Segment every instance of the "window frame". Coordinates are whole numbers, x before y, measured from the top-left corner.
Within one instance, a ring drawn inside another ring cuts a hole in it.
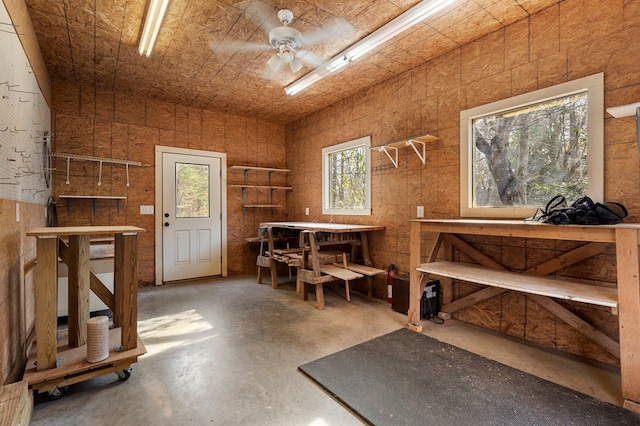
[[[370,151],[371,141],[371,136],[367,136],[324,148],[322,150],[322,213],[325,215],[371,215],[371,155]],[[366,172],[365,183],[366,187],[365,202],[365,207],[361,209],[343,209],[330,208],[330,201],[329,156],[334,153],[357,147],[358,146],[364,146],[365,150],[365,168]]]
[[[477,207],[473,205],[473,158],[474,150],[472,132],[473,120],[477,118],[551,100],[556,98],[586,91],[588,99],[588,153],[587,164],[588,186],[587,195],[597,201],[603,201],[604,189],[603,157],[604,151],[604,73],[600,73],[585,77],[469,109],[460,112],[460,217],[497,218],[508,218],[521,219],[532,216],[539,206],[515,207]],[[558,194],[549,194],[549,198]]]

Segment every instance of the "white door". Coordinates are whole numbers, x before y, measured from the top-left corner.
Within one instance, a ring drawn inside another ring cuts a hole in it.
[[[163,182],[162,213],[163,281],[181,280],[222,274],[222,236],[221,199],[223,192],[221,188],[221,158],[169,153],[164,152],[162,156]]]

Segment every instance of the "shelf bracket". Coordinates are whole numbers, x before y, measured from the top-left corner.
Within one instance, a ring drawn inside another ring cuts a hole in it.
[[[377,149],[379,149],[379,151],[383,151],[387,156],[396,168],[398,168],[398,148],[389,146],[381,146]],[[389,149],[391,149],[395,151],[395,159],[392,157],[388,150]]]
[[[411,146],[421,161],[424,166],[426,159],[426,145],[424,142],[413,139],[407,139],[406,144]],[[422,149],[422,153],[420,153],[417,146],[416,147],[416,143],[421,145]]]

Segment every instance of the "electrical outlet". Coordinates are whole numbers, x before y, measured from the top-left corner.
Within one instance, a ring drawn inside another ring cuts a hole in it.
[[[152,205],[141,205],[140,208],[140,214],[143,215],[150,215],[154,214],[154,206]]]
[[[417,206],[417,210],[416,214],[417,218],[424,218],[424,206]]]
[[[307,206],[305,209],[305,215],[307,215],[308,217],[309,213],[309,209]]]

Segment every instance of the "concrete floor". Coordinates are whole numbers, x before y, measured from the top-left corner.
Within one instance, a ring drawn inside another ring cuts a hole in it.
[[[313,426],[334,425],[361,425],[361,421],[296,370],[299,365],[403,327],[407,317],[391,310],[386,301],[369,299],[362,294],[353,294],[351,303],[345,302],[343,289],[337,286],[325,291],[326,310],[318,311],[313,301],[303,302],[293,283],[286,283],[275,291],[268,285],[257,285],[253,275],[155,287],[141,288],[139,295],[139,333],[148,351],[133,367],[131,378],[121,383],[113,373],[72,386],[61,400],[51,401],[44,395],[37,395],[31,425],[38,425],[299,425]],[[451,320],[440,326],[424,320],[425,334],[496,360],[614,404],[622,405],[619,375],[567,356],[540,349]]]

